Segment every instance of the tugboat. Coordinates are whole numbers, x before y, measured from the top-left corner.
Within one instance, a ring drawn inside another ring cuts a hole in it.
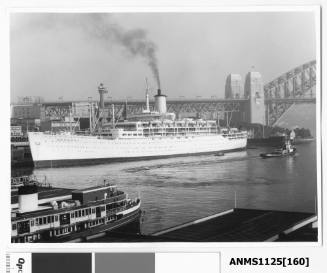
[[[42,242],[71,242],[86,241],[94,235],[110,231],[136,221],[139,221],[141,212],[140,207],[141,201],[138,197],[134,200],[129,199],[127,194],[117,189],[115,185],[110,184],[105,181],[103,185],[72,191],[71,195],[71,199],[62,201],[52,201],[51,203],[40,205],[38,203],[38,186],[29,184],[18,188],[19,201],[19,205],[18,209],[12,210],[11,220],[12,224],[11,239],[11,243]]]
[[[296,152],[296,147],[291,144],[290,140],[286,140],[286,141],[282,148],[276,150],[270,153],[262,153],[259,155],[263,158],[281,157],[294,155]]]

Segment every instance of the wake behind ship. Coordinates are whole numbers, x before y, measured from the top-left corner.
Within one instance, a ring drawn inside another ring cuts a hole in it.
[[[106,123],[103,118],[97,124],[97,128],[84,132],[29,132],[28,135],[33,159],[35,167],[51,167],[86,164],[92,164],[116,161],[122,161],[180,156],[244,149],[247,143],[247,132],[233,128],[229,129],[219,127],[218,122],[214,120],[191,119],[189,118],[177,120],[174,113],[167,113],[166,98],[159,88],[155,99],[155,111],[150,111],[148,91],[146,95],[146,109],[141,113],[130,117],[126,120],[115,122],[113,113],[111,123]],[[100,97],[100,111],[103,106],[103,98],[99,87]]]

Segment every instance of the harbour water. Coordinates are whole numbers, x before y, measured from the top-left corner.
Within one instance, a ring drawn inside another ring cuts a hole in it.
[[[121,163],[115,163],[91,166],[38,169],[33,170],[33,174],[40,177],[45,176],[53,186],[68,188],[83,188],[101,183],[106,178],[132,197],[140,196],[142,200],[142,209],[145,213],[142,223],[141,230],[143,234],[147,234],[226,210],[235,206],[243,208],[282,210],[305,212],[314,212],[317,191],[316,150],[315,142],[299,145],[297,155],[292,157],[261,159],[258,154],[272,150],[266,146],[239,152],[227,153],[223,156],[206,155]]]

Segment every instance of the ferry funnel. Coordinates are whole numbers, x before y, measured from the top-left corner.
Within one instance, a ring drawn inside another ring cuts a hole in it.
[[[38,194],[37,185],[27,185],[19,187],[18,192],[18,197],[19,211],[22,212],[27,212],[36,210],[38,207]]]
[[[157,95],[155,95],[155,109],[161,114],[165,114],[167,112],[166,99],[166,95],[164,95],[161,93],[161,89],[158,89],[157,91]]]

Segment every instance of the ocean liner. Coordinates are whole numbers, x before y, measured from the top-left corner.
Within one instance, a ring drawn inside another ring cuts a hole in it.
[[[18,201],[19,205],[17,209],[12,210],[11,217],[12,230],[11,231],[11,242],[16,243],[39,242],[77,242],[87,240],[106,232],[115,230],[140,220],[141,213],[140,206],[142,201],[138,198],[133,200],[129,198],[126,193],[117,189],[116,185],[110,184],[106,182],[102,185],[79,190],[72,190],[70,199],[60,200],[59,195],[57,201],[53,201],[40,205],[38,202],[38,185],[31,183],[26,184],[18,188]]]
[[[175,114],[167,112],[166,97],[159,88],[155,98],[155,111],[150,111],[148,91],[146,94],[146,109],[140,113],[122,121],[115,121],[114,116],[108,124],[103,119],[97,123],[97,129],[86,132],[29,132],[28,134],[31,151],[35,167],[51,167],[72,165],[101,163],[113,161],[122,161],[197,154],[244,149],[247,143],[247,132],[232,128],[221,128],[216,120],[190,119],[176,119]],[[104,108],[103,94],[100,90],[100,110]]]

